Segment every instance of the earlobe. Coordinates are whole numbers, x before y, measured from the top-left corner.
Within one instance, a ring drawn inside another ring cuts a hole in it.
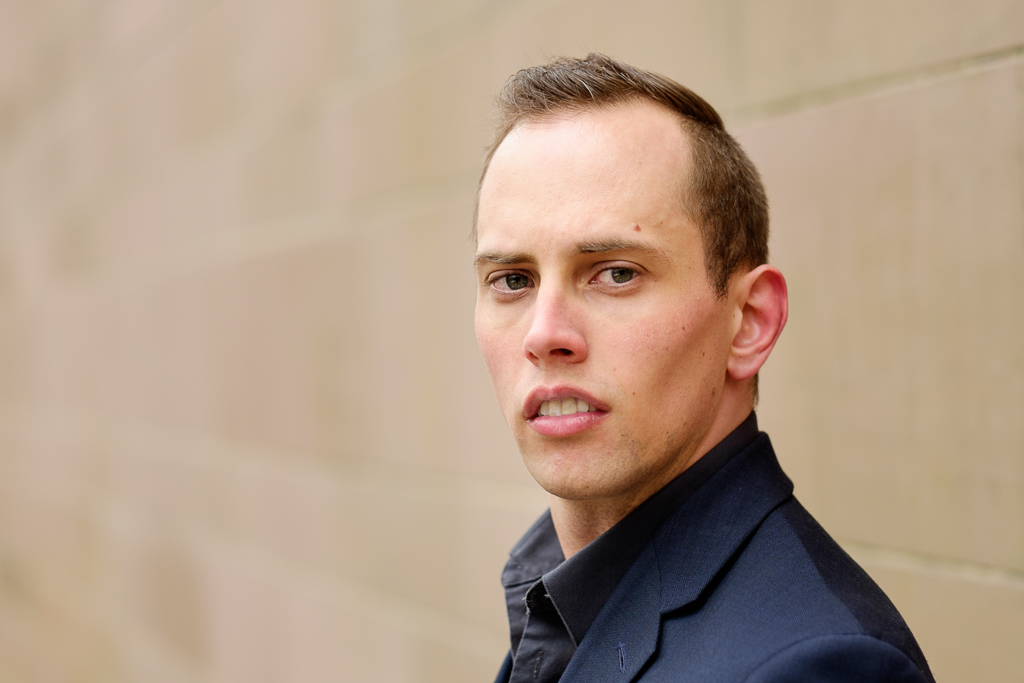
[[[743,381],[755,375],[767,359],[784,327],[788,316],[788,296],[785,278],[776,267],[766,264],[754,269],[744,275],[738,284],[736,305],[740,312],[740,322],[732,340],[728,364],[728,374],[734,380]]]

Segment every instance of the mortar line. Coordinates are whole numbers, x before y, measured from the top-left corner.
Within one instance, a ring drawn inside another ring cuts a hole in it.
[[[1018,199],[1021,205],[1021,222],[1019,226],[1019,237],[1024,246],[1024,70],[1018,70],[1016,80],[1017,123],[1018,131],[1017,153],[1018,177]]]
[[[928,85],[965,72],[969,73],[997,67],[1004,62],[1009,63],[1020,59],[1024,52],[1024,43],[1009,47],[969,56],[956,58],[926,65],[810,90],[764,102],[741,106],[734,110],[722,113],[731,128],[754,126],[769,120],[828,106]]]
[[[855,541],[838,540],[841,546],[860,562],[901,570],[909,570],[942,577],[1014,588],[1020,590],[1024,590],[1024,571],[967,560],[935,556],[910,550],[899,549]]]

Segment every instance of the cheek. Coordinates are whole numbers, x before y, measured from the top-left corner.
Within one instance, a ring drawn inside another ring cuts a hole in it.
[[[501,389],[509,379],[508,375],[513,368],[518,355],[514,335],[500,331],[482,321],[478,318],[475,328],[478,345],[486,365],[499,399],[503,397]]]
[[[638,396],[643,392],[642,402],[662,400],[666,394],[678,395],[687,387],[703,386],[717,371],[717,367],[721,364],[724,377],[724,356],[715,317],[707,314],[694,315],[692,311],[682,311],[674,315],[663,315],[653,320],[631,326],[630,334],[616,340],[614,354],[618,360],[616,374],[622,379],[624,387]]]

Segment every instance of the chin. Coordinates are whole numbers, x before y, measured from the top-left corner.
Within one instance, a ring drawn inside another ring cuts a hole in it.
[[[618,476],[611,475],[590,463],[577,463],[573,466],[562,463],[554,463],[550,461],[540,463],[525,461],[531,475],[543,489],[559,499],[580,501],[619,497],[633,488],[625,482],[630,480],[618,472]]]

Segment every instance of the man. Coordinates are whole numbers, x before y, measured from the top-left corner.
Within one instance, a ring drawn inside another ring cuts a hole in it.
[[[476,332],[502,411],[531,474],[550,495],[550,508],[515,546],[504,572],[512,646],[498,681],[932,681],[927,664],[905,624],[887,598],[800,506],[753,414],[759,372],[788,318],[784,276],[767,262],[767,203],[757,172],[709,104],[677,83],[594,54],[584,60],[564,59],[515,74],[499,97],[501,121],[481,179],[475,225],[477,288]]]

